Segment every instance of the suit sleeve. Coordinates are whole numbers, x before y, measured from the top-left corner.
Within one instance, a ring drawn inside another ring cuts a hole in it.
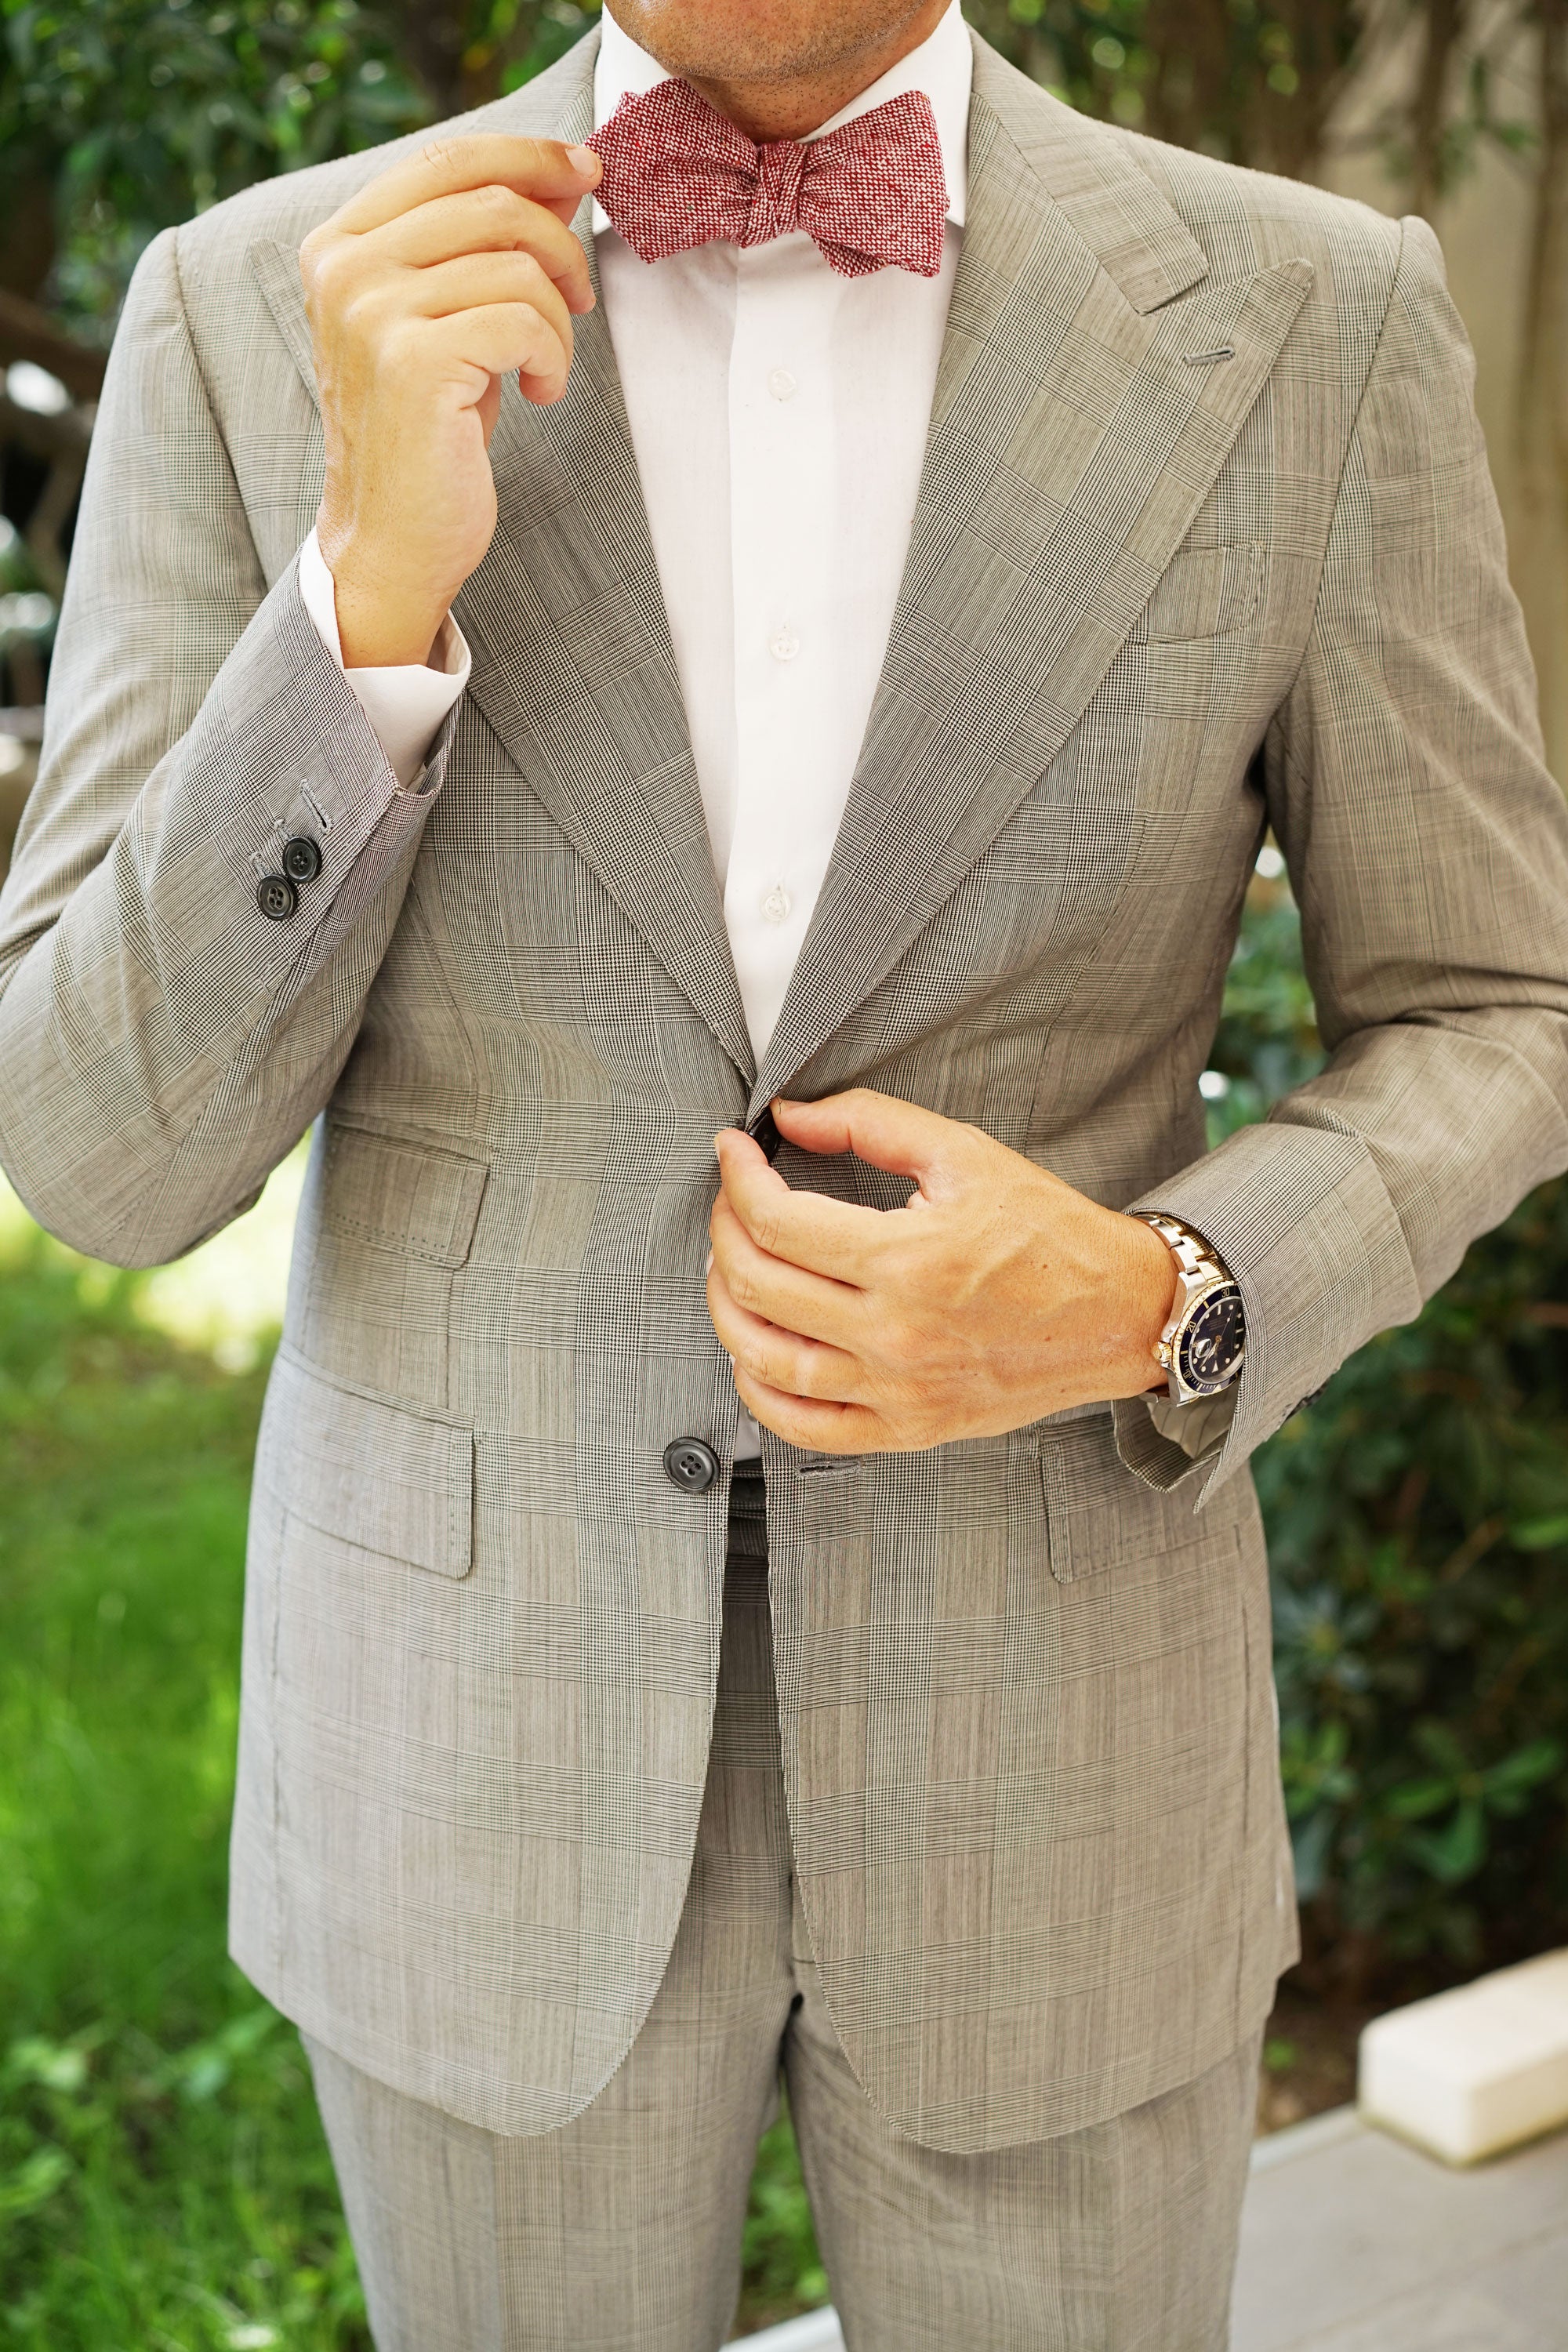
[[[448,719],[415,789],[402,790],[363,710],[303,607],[295,562],[268,589],[228,455],[206,396],[182,299],[177,232],[165,232],[139,266],[111,357],[93,442],[51,676],[44,754],[0,907],[0,1160],[38,1220],[75,1247],[122,1265],[155,1264],[178,1255],[240,1212],[325,1103],[348,1053],[400,907],[450,743]],[[287,919],[271,919],[258,903],[258,884],[280,869],[284,845],[303,836],[321,860]]]
[[[1568,809],[1543,762],[1531,663],[1472,396],[1473,362],[1430,228],[1412,218],[1342,469],[1306,655],[1265,743],[1268,805],[1301,911],[1304,958],[1329,1060],[1322,1073],[1135,1205],[1163,1208],[1206,1234],[1241,1286],[1247,1316],[1247,1367],[1225,1410],[1167,1405],[1119,1404],[1118,1441],[1127,1466],[1163,1486],[1207,1465],[1206,1496],[1366,1340],[1410,1318],[1457,1267],[1470,1240],[1500,1222],[1528,1189],[1568,1166]]]

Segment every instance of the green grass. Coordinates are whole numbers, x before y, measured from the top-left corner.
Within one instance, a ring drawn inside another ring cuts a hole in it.
[[[298,2040],[225,1958],[224,1921],[247,1494],[265,1365],[225,1372],[209,1352],[149,1324],[146,1283],[73,1261],[12,1218],[0,1231],[0,2346],[37,2352],[369,2352],[363,2302]],[[741,2326],[759,2326],[826,2296],[787,2122],[764,2142],[752,2193]]]

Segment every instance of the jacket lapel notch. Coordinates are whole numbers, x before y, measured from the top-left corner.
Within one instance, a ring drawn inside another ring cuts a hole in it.
[[[1158,310],[1200,283],[1210,273],[1206,254],[1154,184],[1113,132],[1056,101],[993,57],[976,80],[1039,187],[1078,234],[1133,310],[1143,315]]]

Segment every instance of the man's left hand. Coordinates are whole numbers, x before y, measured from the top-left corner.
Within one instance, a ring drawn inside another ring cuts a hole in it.
[[[886,1213],[791,1189],[748,1135],[728,1129],[716,1139],[722,1184],[712,1213],[708,1299],[716,1331],[733,1360],[739,1395],[756,1420],[795,1446],[829,1453],[914,1450],[1012,1429],[1073,1404],[1137,1394],[1163,1381],[1152,1352],[1174,1300],[1175,1267],[1165,1244],[1142,1222],[1106,1209],[975,1128],[865,1089],[807,1104],[774,1103],[778,1131],[797,1149],[827,1155],[852,1151],[868,1163],[914,1180],[916,1189],[904,1208]]]

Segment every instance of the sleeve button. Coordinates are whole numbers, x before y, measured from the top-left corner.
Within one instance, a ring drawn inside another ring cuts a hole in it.
[[[284,848],[281,861],[286,877],[297,886],[313,881],[321,871],[322,860],[321,850],[317,843],[306,835],[289,839]]]
[[[285,875],[269,875],[263,877],[257,889],[257,902],[261,912],[270,920],[279,923],[289,920],[296,912],[298,906],[298,893],[292,882]]]

